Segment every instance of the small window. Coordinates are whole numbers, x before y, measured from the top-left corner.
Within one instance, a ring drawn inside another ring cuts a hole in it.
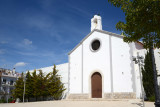
[[[10,83],[10,85],[13,85],[13,80],[11,80]]]
[[[100,41],[96,39],[97,40],[95,40],[91,43],[91,47],[93,51],[95,51],[99,49],[100,47]]]
[[[6,91],[6,87],[3,87],[3,91],[7,92]]]
[[[6,84],[6,79],[3,79],[3,82],[1,83]]]

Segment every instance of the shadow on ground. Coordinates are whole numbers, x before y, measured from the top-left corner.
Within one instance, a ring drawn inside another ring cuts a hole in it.
[[[140,106],[138,107],[143,107],[143,104],[139,103],[130,103],[132,104]]]

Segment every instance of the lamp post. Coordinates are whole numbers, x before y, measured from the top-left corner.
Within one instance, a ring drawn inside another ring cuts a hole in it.
[[[137,57],[134,57],[133,55],[133,62],[134,60],[135,64],[138,64],[139,68],[140,79],[140,83],[141,87],[142,97],[143,107],[145,107],[144,100],[144,93],[142,84],[142,80],[141,69],[141,65],[143,65],[143,61],[144,57],[139,55],[139,53],[137,53]]]
[[[23,102],[24,104],[25,92],[25,84],[26,78],[25,73],[23,77],[24,81],[24,85],[23,98]]]
[[[154,52],[154,48],[153,45],[152,45],[149,51],[151,52],[152,62],[153,71],[154,79],[154,84],[155,98],[155,107],[160,107],[160,95],[157,81],[157,74],[155,62]]]
[[[8,99],[9,93],[9,84],[7,84],[7,96],[6,94],[7,99],[7,103],[8,103]]]

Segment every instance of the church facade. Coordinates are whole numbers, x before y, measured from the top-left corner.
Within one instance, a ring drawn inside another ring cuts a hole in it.
[[[62,66],[56,69],[66,68],[62,71],[62,81],[65,85],[67,89],[65,93],[66,93],[68,99],[78,99],[101,98],[108,99],[115,98],[119,99],[124,98],[141,98],[141,91],[140,78],[139,69],[138,65],[133,62],[132,57],[137,55],[137,53],[145,57],[146,50],[143,48],[143,44],[139,42],[131,43],[130,44],[123,42],[123,36],[113,33],[102,30],[102,21],[100,16],[96,15],[91,19],[91,31],[74,49],[69,52],[68,57],[68,63],[61,65]],[[155,52],[156,58],[156,64],[160,65],[160,59],[158,56],[158,48]],[[160,71],[160,67],[157,66],[157,70]],[[44,70],[45,72],[45,68],[41,68]],[[63,80],[64,76],[65,80]]]

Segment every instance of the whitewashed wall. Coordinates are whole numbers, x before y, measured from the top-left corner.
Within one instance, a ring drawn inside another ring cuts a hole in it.
[[[70,74],[69,79],[70,77],[69,82],[69,88],[70,86],[69,91],[71,93],[75,93],[73,94],[77,93],[81,93],[82,85],[81,86],[82,82],[82,73],[81,75],[82,69],[82,53],[81,55],[82,51],[82,46],[80,46],[72,53],[71,54],[69,57],[69,63],[70,61],[69,66],[70,69],[69,74]]]
[[[137,63],[136,65],[134,61],[134,67],[135,77],[136,91],[136,98],[141,98],[142,97],[141,94],[141,89],[140,76],[139,67]],[[133,43],[134,44],[133,47],[134,52],[133,50],[133,56],[135,56],[136,58],[137,54],[138,52],[139,54],[139,55],[144,57],[145,59],[145,56],[146,50],[144,49],[142,44],[138,43]]]
[[[109,41],[109,35],[107,35],[103,33],[98,32],[94,31],[83,43],[83,80],[83,92],[86,93],[91,93],[91,75],[95,72],[99,72],[102,76],[102,93],[107,93],[111,92],[111,83],[110,66],[110,58]],[[94,40],[96,39],[100,40],[101,44],[100,48],[97,52],[93,52],[90,48],[91,48],[90,46],[93,40]]]
[[[156,66],[158,71],[158,75],[160,75],[160,52],[159,54],[160,50],[160,49],[155,49],[154,54],[155,54],[155,58]],[[160,77],[158,77],[158,83],[160,86]]]
[[[121,38],[114,36],[111,37],[111,45],[110,42],[110,35],[109,35],[105,33],[94,31],[88,38],[81,42],[81,44],[69,55],[70,61],[69,59],[70,65],[70,89],[69,93],[87,93],[91,94],[91,75],[95,72],[100,72],[102,76],[102,95],[105,93],[109,93],[112,91],[111,88],[112,84],[111,77],[111,71],[113,74],[113,91],[116,92],[133,92],[133,85],[131,69],[132,56],[130,55],[130,51],[131,49],[129,45],[129,44],[123,42],[122,36]],[[100,49],[96,52],[92,52],[90,45],[94,39],[99,39],[101,43],[101,45]],[[111,70],[111,66],[113,70],[112,72]],[[111,60],[111,53],[112,54],[112,58]],[[111,62],[112,59],[112,63],[111,65],[110,61]]]
[[[68,93],[91,93],[91,79],[90,81],[91,75],[95,72],[100,72],[102,76],[103,87],[102,91],[107,93],[111,92],[111,88],[110,69],[110,64],[109,40],[109,36],[105,34],[97,32],[93,32],[78,48],[71,53],[69,57],[70,59],[70,92]],[[101,42],[101,46],[98,52],[92,52],[90,48],[91,48],[90,46],[91,42],[95,39],[99,39]],[[83,75],[83,79],[82,81],[82,77]]]
[[[131,48],[128,43],[123,42],[123,38],[119,38],[119,37],[112,36],[112,53],[113,65],[112,63],[113,67],[113,88],[114,86],[113,91],[116,92],[133,92],[133,84],[132,77],[133,79],[132,70],[132,56],[130,52],[131,52]]]

